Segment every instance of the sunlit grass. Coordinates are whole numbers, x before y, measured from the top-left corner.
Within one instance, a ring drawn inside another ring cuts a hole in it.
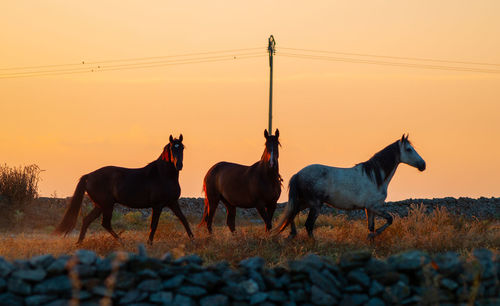
[[[262,256],[270,265],[285,264],[288,260],[301,257],[308,253],[314,253],[335,259],[344,252],[355,250],[369,250],[377,257],[383,257],[410,249],[418,249],[433,253],[454,251],[467,257],[472,249],[482,247],[498,250],[500,245],[500,222],[496,220],[466,220],[449,213],[444,209],[439,209],[427,216],[422,207],[413,206],[408,217],[403,218],[395,217],[392,225],[372,242],[366,240],[368,231],[365,220],[349,220],[344,216],[320,216],[316,224],[315,240],[309,239],[303,227],[306,215],[300,215],[298,219],[298,236],[293,240],[287,240],[285,234],[275,237],[265,233],[263,224],[250,222],[242,219],[237,220],[237,232],[232,234],[221,219],[217,222],[212,235],[208,234],[205,228],[197,228],[194,220],[190,220],[195,239],[189,239],[182,226],[172,214],[167,212],[162,215],[153,246],[147,246],[148,254],[155,257],[160,257],[169,251],[177,257],[193,253],[200,255],[208,264],[223,260],[234,264],[245,258],[253,256]],[[147,242],[149,220],[137,213],[129,213],[113,221],[118,232],[123,231],[121,235],[123,245],[116,241],[106,232],[101,229],[97,220],[81,246],[76,245],[78,231],[76,230],[68,237],[54,236],[43,231],[17,234],[3,233],[0,237],[0,255],[10,259],[27,258],[38,255],[49,253],[54,255],[71,254],[80,248],[90,249],[103,256],[118,250],[136,252],[138,244]],[[377,220],[377,226],[381,225],[385,220]],[[130,228],[124,228],[128,223]]]

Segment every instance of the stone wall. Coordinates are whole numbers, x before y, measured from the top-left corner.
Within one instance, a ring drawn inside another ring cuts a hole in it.
[[[89,250],[78,250],[74,256],[62,256],[58,258],[48,255],[10,262],[0,257],[0,305],[68,305],[70,301],[79,301],[80,305],[152,305],[157,304],[190,305],[297,305],[307,304],[322,305],[416,305],[455,304],[500,305],[500,255],[486,249],[475,250],[469,260],[464,260],[455,253],[450,252],[432,257],[420,251],[407,252],[381,260],[373,258],[370,253],[363,252],[343,254],[336,263],[315,255],[308,255],[300,260],[290,261],[286,267],[267,268],[263,259],[256,257],[243,260],[233,269],[225,262],[203,267],[201,258],[195,255],[175,259],[168,253],[161,260],[146,256],[144,247],[139,247],[138,254],[114,253],[104,259]]]

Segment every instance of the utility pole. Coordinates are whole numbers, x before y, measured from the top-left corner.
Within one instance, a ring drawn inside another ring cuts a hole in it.
[[[268,40],[269,63],[270,67],[270,80],[269,101],[269,126],[268,130],[270,136],[273,132],[272,129],[272,102],[273,82],[273,56],[275,52],[275,40],[273,36],[274,35],[271,35]]]

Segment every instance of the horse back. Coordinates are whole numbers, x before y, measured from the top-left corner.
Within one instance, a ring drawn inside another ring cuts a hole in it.
[[[180,187],[178,181],[178,176],[164,175],[154,164],[150,164],[142,168],[128,168],[113,166],[109,166],[101,168],[89,174],[87,185],[87,191],[91,198],[96,201],[102,201],[118,203],[134,208],[145,208],[153,205],[178,199],[180,195]]]

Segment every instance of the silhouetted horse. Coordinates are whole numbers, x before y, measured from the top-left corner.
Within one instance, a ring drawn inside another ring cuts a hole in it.
[[[297,233],[294,221],[295,216],[302,210],[310,208],[309,214],[306,221],[305,226],[310,237],[313,237],[314,224],[323,203],[328,204],[336,208],[349,210],[356,209],[365,209],[369,232],[368,238],[373,238],[378,235],[393,222],[392,216],[385,211],[383,205],[387,196],[387,188],[399,164],[404,163],[416,168],[421,171],[425,170],[426,164],[412,146],[407,136],[403,135],[401,139],[391,144],[376,154],[370,160],[358,164],[351,168],[339,168],[316,164],[305,167],[292,177],[289,183],[289,197],[288,204],[281,223],[276,229],[277,233],[282,232],[287,226],[291,225],[290,237],[294,237]],[[374,219],[375,215],[385,218],[387,223],[375,230]]]
[[[266,139],[265,149],[260,160],[251,166],[246,166],[233,163],[221,162],[214,165],[207,173],[204,179],[205,204],[203,217],[199,226],[206,224],[208,231],[212,233],[212,222],[217,207],[220,200],[225,205],[227,212],[227,225],[233,233],[235,230],[235,223],[236,207],[247,208],[256,208],[266,224],[266,231],[270,230],[272,226],[272,219],[281,191],[281,179],[278,162],[279,153],[278,149],[279,143],[279,130],[276,129],[275,136],[269,135],[267,130],[263,131]]]
[[[184,147],[182,143],[183,137],[181,133],[179,139],[175,139],[170,135],[170,141],[164,148],[159,158],[142,168],[132,169],[110,166],[104,167],[82,176],[77,186],[69,206],[61,222],[54,232],[67,234],[75,227],[85,191],[94,203],[94,208],[83,220],[78,243],[82,242],[89,225],[102,214],[102,226],[115,238],[119,240],[119,236],[111,229],[111,222],[112,214],[115,202],[131,208],[152,208],[151,228],[149,236],[148,243],[152,244],[153,239],[163,207],[168,206],[183,224],[189,236],[193,236],[188,223],[179,206],[178,201],[180,195],[179,172],[183,166],[183,153]]]

